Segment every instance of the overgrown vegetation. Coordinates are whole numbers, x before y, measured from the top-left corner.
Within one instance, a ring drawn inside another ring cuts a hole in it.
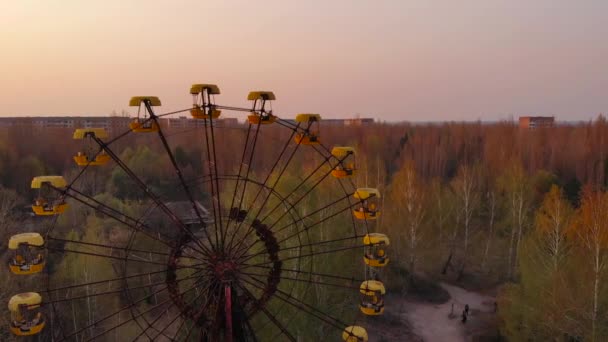
[[[427,294],[434,280],[457,282],[466,287],[485,287],[502,284],[498,301],[502,335],[512,340],[550,340],[560,338],[597,341],[608,340],[608,297],[606,265],[608,254],[608,198],[605,191],[608,184],[608,125],[602,116],[593,122],[533,131],[521,130],[511,121],[493,124],[471,123],[448,123],[433,125],[387,124],[351,128],[320,127],[324,145],[353,145],[357,151],[359,171],[353,181],[359,187],[377,187],[381,190],[383,212],[374,229],[391,237],[391,263],[384,280],[391,291],[415,293],[436,302],[440,296]],[[44,232],[53,222],[24,216],[34,195],[29,188],[31,177],[43,174],[64,174],[68,179],[78,172],[71,159],[79,147],[68,130],[19,127],[0,131],[0,222],[3,242],[16,231],[32,230]],[[158,139],[150,136],[130,135],[115,145],[115,150],[165,201],[178,201],[184,198]],[[79,188],[126,213],[139,217],[150,208],[144,196],[117,167],[98,168],[80,181]],[[57,223],[56,232],[75,240],[123,245],[130,239],[116,221],[77,204],[71,207]],[[98,263],[90,256],[51,253],[48,269],[52,283],[59,285],[118,277],[123,271],[117,262]],[[304,289],[292,284],[295,292],[320,309],[348,320],[357,313],[358,295],[314,285]],[[207,167],[202,141],[192,141],[173,131],[169,137],[178,163],[189,180],[204,174]],[[107,310],[113,311],[129,302],[122,294],[114,301],[86,301],[62,311],[74,327],[83,327]],[[228,174],[238,172],[237,146],[243,146],[244,132],[241,128],[226,128],[218,137],[218,167]],[[279,153],[276,142],[289,138],[283,130],[269,127],[265,139],[258,144],[256,152],[256,177],[263,178],[268,174]],[[337,270],[360,277],[362,272],[360,250],[339,258],[353,261],[343,264],[330,257],[315,258],[314,272],[327,273]],[[304,175],[322,161],[313,153],[294,159],[281,184],[281,193],[288,193]],[[42,282],[11,276],[5,267],[0,276],[2,301],[24,288],[40,289]],[[317,193],[298,206],[299,214],[306,216],[341,191],[330,178]],[[335,333],[311,317],[290,322],[290,328],[304,338],[320,338]],[[348,219],[333,221],[316,229],[311,241],[329,240],[349,227]],[[114,333],[134,337],[139,333],[136,323],[129,323]],[[209,197],[204,182],[196,185],[197,199],[206,202]],[[81,290],[98,294],[121,284],[105,284]],[[164,299],[157,295],[141,292],[150,308]],[[132,280],[129,287],[156,282],[157,278]],[[128,318],[126,311],[105,324],[113,326]],[[296,315],[295,309],[283,308],[283,316]],[[154,241],[139,237],[138,243],[154,246]],[[321,219],[331,213],[322,211],[313,218]],[[80,337],[96,335],[93,327]],[[0,339],[10,338],[2,329]],[[6,244],[0,251],[7,258]],[[154,233],[164,233],[160,225]],[[167,308],[170,318],[176,313]],[[151,261],[156,257],[140,255]],[[275,333],[269,328],[268,338]]]

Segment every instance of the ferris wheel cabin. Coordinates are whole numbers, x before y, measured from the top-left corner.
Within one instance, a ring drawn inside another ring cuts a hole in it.
[[[76,156],[73,158],[78,166],[85,166],[89,165],[94,166],[106,165],[111,159],[103,149],[98,153],[93,152],[91,145],[91,142],[94,138],[105,139],[109,136],[106,130],[102,128],[97,128],[79,129],[81,128],[74,130],[73,138],[76,140],[84,140],[84,150],[78,152]]]
[[[10,329],[13,334],[19,336],[26,336],[35,335],[41,332],[45,325],[45,320],[41,310],[42,297],[38,293],[32,292],[16,294],[9,300],[8,307],[11,314],[11,318]]]
[[[375,220],[380,214],[379,205],[380,193],[377,189],[373,188],[358,188],[353,196],[356,199],[360,200],[360,206],[353,211],[355,217],[360,220]]]
[[[383,267],[387,265],[390,259],[389,258],[386,251],[387,247],[390,243],[389,238],[385,234],[377,233],[369,233],[364,236],[363,241],[365,248],[364,260],[365,264],[371,267]]]
[[[367,342],[368,340],[368,335],[366,329],[360,326],[349,326],[344,329],[344,330],[342,334],[343,341],[348,342]]]
[[[129,106],[138,107],[138,113],[137,118],[133,119],[133,121],[129,123],[129,127],[133,132],[142,133],[157,132],[160,128],[156,120],[153,112],[151,112],[151,107],[157,106],[161,106],[161,102],[159,98],[155,96],[137,96],[131,98],[129,102]],[[143,113],[141,112],[143,107]]]
[[[215,108],[212,96],[221,94],[218,86],[214,84],[193,84],[190,89],[190,93],[193,97],[193,107],[190,111],[191,115],[194,119],[217,119],[221,115],[221,111]]]
[[[355,157],[355,152],[354,148],[350,147],[334,147],[331,152],[332,156],[338,159],[338,163],[332,171],[332,175],[336,178],[344,178],[349,177],[354,175],[356,170]]]
[[[57,196],[52,188],[58,189],[67,187],[65,179],[61,176],[40,176],[38,177],[34,177],[31,183],[31,189],[38,189],[38,196],[32,206],[33,211],[36,215],[45,216],[62,214],[68,208],[62,196]]]
[[[253,101],[251,111],[249,116],[248,114],[248,122],[253,125],[262,124],[271,124],[277,121],[277,117],[272,114],[272,107],[268,110],[266,107],[267,102],[276,100],[274,93],[270,91],[253,91],[248,94],[247,100]]]
[[[295,119],[296,123],[301,126],[305,126],[303,132],[298,132],[294,138],[294,141],[298,144],[307,145],[320,144],[319,133],[319,123],[321,120],[321,116],[318,114],[298,114]]]
[[[366,315],[374,316],[383,314],[384,310],[384,296],[386,292],[385,288],[382,282],[375,280],[368,280],[363,282],[360,286],[361,299],[360,306],[360,311]]]
[[[41,272],[45,265],[45,259],[43,251],[44,243],[43,237],[38,233],[20,233],[22,234],[13,235],[9,240],[8,248],[15,252],[9,263],[9,267],[12,273],[19,275],[27,275]]]

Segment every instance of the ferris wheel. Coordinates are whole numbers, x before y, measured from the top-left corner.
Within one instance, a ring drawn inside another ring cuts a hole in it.
[[[194,106],[176,112],[155,114],[162,101],[152,96],[132,97],[129,104],[139,110],[126,131],[112,136],[106,128],[78,128],[72,136],[83,144],[73,157],[77,169],[72,176],[35,176],[30,185],[36,197],[31,209],[44,220],[45,229],[11,236],[8,246],[14,253],[8,265],[16,277],[39,277],[40,288],[13,295],[8,304],[11,317],[10,331],[19,336],[37,335],[48,341],[122,340],[127,341],[281,341],[320,340],[367,341],[366,318],[383,314],[386,291],[381,270],[389,263],[388,237],[375,231],[381,195],[377,189],[357,187],[353,179],[358,169],[355,148],[346,146],[326,147],[319,114],[300,114],[289,120],[278,117],[271,109],[276,96],[270,91],[249,92],[250,108],[231,107],[214,103],[221,90],[213,84],[195,84],[190,88]],[[118,197],[85,185],[87,178],[110,177],[123,194]],[[179,129],[166,127],[167,116],[188,111],[195,123]],[[246,125],[223,125],[222,111],[247,112]],[[150,154],[152,149],[163,153],[136,167],[134,160]]]

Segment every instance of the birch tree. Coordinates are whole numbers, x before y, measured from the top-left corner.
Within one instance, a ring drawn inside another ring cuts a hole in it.
[[[487,223],[488,231],[487,238],[483,254],[481,263],[481,267],[482,271],[486,271],[487,262],[488,256],[492,241],[494,237],[494,230],[496,214],[496,193],[494,189],[490,189],[486,192],[485,199],[485,203],[488,213],[488,219]]]
[[[472,226],[473,215],[478,210],[479,202],[479,176],[480,174],[478,165],[471,166],[463,163],[459,169],[458,173],[452,184],[453,188],[458,200],[460,215],[463,225],[463,255],[458,275],[459,279],[463,274],[468,260],[470,237]]]
[[[560,263],[566,256],[568,243],[566,236],[572,215],[573,210],[570,204],[565,198],[563,191],[554,184],[546,195],[536,215],[535,227],[540,236],[540,240],[543,246],[543,250],[547,251],[549,258],[547,268],[554,273],[558,270]]]
[[[530,190],[529,181],[522,166],[519,162],[512,163],[512,165],[501,178],[500,182],[502,190],[506,195],[510,214],[510,233],[508,255],[507,273],[509,278],[513,278],[513,272],[517,264],[518,254],[524,226],[527,221],[527,217],[529,209],[529,192]]]
[[[585,259],[589,260],[591,268],[592,293],[591,304],[589,315],[591,323],[590,341],[599,341],[598,332],[600,321],[605,321],[606,310],[600,310],[600,295],[605,288],[602,279],[604,278],[606,267],[608,260],[608,193],[586,190],[583,195],[578,221],[575,227],[576,236],[582,245],[587,254]]]
[[[418,178],[412,162],[407,162],[402,169],[396,174],[391,187],[391,194],[395,202],[396,207],[399,208],[396,214],[405,227],[405,234],[397,234],[397,236],[403,236],[407,239],[408,259],[407,263],[409,269],[410,277],[413,277],[416,270],[419,244],[422,237],[421,227],[425,214],[425,208],[424,204],[425,196],[422,186]]]

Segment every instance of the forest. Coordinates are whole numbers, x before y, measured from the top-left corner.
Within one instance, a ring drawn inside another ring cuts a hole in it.
[[[379,206],[383,212],[372,229],[390,237],[390,263],[382,277],[391,296],[410,295],[424,300],[434,296],[438,281],[473,289],[496,290],[497,320],[489,335],[508,341],[608,341],[608,130],[608,121],[601,115],[592,121],[533,130],[522,129],[514,122],[377,123],[364,126],[320,126],[321,141],[327,146],[352,146],[356,152],[357,173],[351,178],[356,187],[377,188],[381,194]],[[72,138],[72,130],[21,126],[0,129],[0,254],[7,263],[12,254],[6,243],[11,235],[26,231],[47,232],[50,226],[69,241],[95,242],[119,245],[128,240],[114,219],[76,202],[58,220],[32,217],[30,206],[37,195],[30,187],[31,178],[41,175],[62,175],[69,180],[80,175],[72,157],[84,146]],[[112,150],[166,202],[184,200],[171,163],[156,136],[131,134],[115,142]],[[279,142],[290,139],[288,130],[264,126],[264,137],[255,145],[256,167],[250,171],[260,178],[283,179],[276,189],[281,194],[296,192],[307,194],[313,187],[299,189],[300,181],[324,159],[308,150],[285,166],[284,176],[273,165],[282,152]],[[145,195],[119,167],[111,163],[80,178],[79,190],[136,218],[151,210]],[[88,294],[114,290],[109,283],[50,295],[57,302],[61,296],[84,298],[61,307],[62,319],[73,325],[70,329],[82,331],[74,337],[83,341],[96,336],[102,328],[90,325],[99,317],[126,304],[129,298],[96,296],[92,301]],[[70,253],[50,254],[46,278],[62,284],[112,278],[119,273],[117,262],[97,262],[93,255]],[[306,290],[297,281],[286,281],[294,296],[347,322],[357,313],[358,290],[351,293],[318,284]],[[193,179],[206,171],[204,139],[192,140],[200,131],[166,131],[174,157],[186,178]],[[246,125],[218,130],[215,166],[229,174],[239,173],[240,149],[246,137]],[[318,177],[319,188],[296,208],[284,210],[322,222],[334,213],[321,209],[328,198],[344,193],[337,183]],[[338,258],[316,255],[314,271],[322,274],[337,271],[362,278],[361,250],[349,250]],[[319,340],[324,336],[341,336],[333,330],[306,315],[288,325],[302,341]],[[6,267],[0,271],[0,302],[6,303],[12,295],[27,288],[40,289],[43,281],[10,275]],[[306,237],[310,244],[335,239],[350,229],[349,217],[340,217]],[[132,322],[103,337],[109,341],[121,336],[130,341],[141,333]],[[360,319],[371,335],[381,336],[376,340],[392,340],[381,332],[391,322]],[[141,287],[134,296],[144,295],[149,306],[162,301],[140,285],[157,281],[134,279],[128,286]],[[153,263],[163,259],[142,254],[150,264],[136,267],[138,271],[161,272]],[[206,183],[193,186],[201,203],[210,203]],[[135,247],[157,249],[155,240],[141,237]],[[287,219],[277,210],[266,215],[280,224]],[[256,189],[242,190],[246,199],[258,200]],[[280,317],[295,316],[299,310],[284,307]],[[77,250],[83,246],[68,241],[59,248]],[[0,329],[0,340],[12,340],[9,329]],[[10,318],[7,312],[0,316],[0,326],[8,327]],[[271,339],[277,332],[268,327],[261,340]],[[151,234],[164,234],[164,226],[159,223]],[[127,319],[127,313],[114,318],[113,325]],[[229,189],[231,180],[225,180],[218,188]],[[359,287],[345,279],[340,285]],[[268,305],[277,307],[281,304],[274,298]],[[279,206],[280,197],[267,196]],[[291,251],[280,255],[287,260]],[[350,245],[335,243],[336,248]]]

